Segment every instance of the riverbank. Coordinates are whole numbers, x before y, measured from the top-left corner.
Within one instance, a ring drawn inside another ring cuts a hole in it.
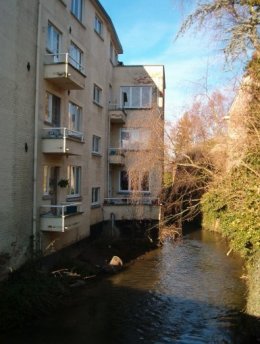
[[[241,344],[258,342],[248,333],[246,324],[251,318],[243,315],[245,288],[244,281],[240,279],[242,266],[242,261],[234,255],[226,256],[228,249],[225,241],[218,235],[205,231],[193,229],[177,243],[167,241],[160,249],[150,251],[132,264],[120,274],[112,274],[105,277],[90,279],[85,287],[73,289],[70,295],[64,298],[66,303],[48,315],[18,331],[10,331],[4,335],[0,335],[0,343],[17,344],[33,343],[42,344],[58,344],[85,343],[116,344],[187,343],[232,343]]]
[[[62,305],[73,293],[75,287],[87,285],[91,280],[102,277],[110,273],[114,273],[115,269],[109,269],[109,262],[113,256],[118,256],[123,262],[123,269],[145,253],[157,247],[147,239],[99,239],[92,241],[86,239],[60,252],[47,257],[35,259],[27,263],[20,269],[10,274],[8,279],[0,284],[0,330],[1,332],[25,326],[35,320],[47,315],[55,309]]]

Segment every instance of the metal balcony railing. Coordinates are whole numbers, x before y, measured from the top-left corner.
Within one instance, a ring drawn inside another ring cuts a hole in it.
[[[69,129],[65,127],[56,127],[52,128],[43,128],[43,133],[42,137],[45,139],[62,139],[71,138],[76,139],[82,142],[84,141],[83,133],[78,131]]]
[[[63,63],[67,65],[69,64],[83,74],[85,74],[85,66],[84,66],[80,63],[81,62],[76,60],[68,53],[58,53],[56,54],[46,54],[45,56],[45,60],[44,62],[46,65]]]
[[[67,203],[55,205],[42,205],[41,208],[41,217],[48,217],[53,218],[51,217],[56,217],[60,218],[79,213],[81,213],[81,208],[82,203],[78,202],[73,202],[75,203]]]
[[[126,156],[124,155],[126,150],[121,148],[109,148],[109,155],[112,156],[124,156],[122,157]]]
[[[126,198],[125,197],[119,198],[105,198],[104,201],[104,205],[157,205],[157,207],[160,203],[159,198],[151,197],[133,197],[135,196]]]

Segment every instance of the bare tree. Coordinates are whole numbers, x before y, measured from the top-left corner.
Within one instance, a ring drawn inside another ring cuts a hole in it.
[[[175,172],[174,181],[173,185],[165,187],[163,197],[165,204],[165,222],[177,222],[179,227],[183,221],[190,221],[200,214],[200,201],[201,197],[206,190],[209,184],[217,175],[221,174],[226,165],[226,146],[227,128],[226,123],[223,119],[227,110],[228,99],[219,92],[214,91],[211,95],[207,94],[203,97],[196,98],[191,106],[170,130],[168,142],[170,142],[172,151],[172,165]]]
[[[217,33],[224,45],[224,52],[227,58],[233,60],[246,53],[250,49],[260,51],[260,45],[259,31],[260,23],[260,4],[259,0],[205,0],[203,1],[197,1],[197,6],[194,12],[185,19],[178,33],[177,38],[185,33],[192,27],[199,30],[207,26],[212,28]]]

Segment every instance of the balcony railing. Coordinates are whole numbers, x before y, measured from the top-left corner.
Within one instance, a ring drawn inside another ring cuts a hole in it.
[[[40,216],[41,231],[45,231],[64,232],[70,229],[78,227],[80,224],[80,220],[79,215],[83,214],[82,213],[81,208],[81,203],[77,202],[73,203],[66,203],[58,205],[41,205]]]
[[[45,72],[44,70],[45,79],[51,81],[57,85],[61,88],[70,90],[71,89],[85,89],[85,77],[86,79],[85,71],[85,67],[78,61],[71,57],[69,53],[60,53],[58,54],[46,54],[44,63],[45,65]]]
[[[82,143],[84,143],[83,133],[81,132],[62,127],[56,128],[44,128],[42,135],[43,140],[42,141],[42,152],[49,154],[57,154],[78,155],[82,155],[83,151],[83,147]]]
[[[123,165],[125,162],[125,150],[120,148],[109,148],[109,160],[110,164],[112,164]]]
[[[84,140],[83,133],[78,131],[69,129],[65,127],[56,127],[52,128],[44,128],[43,131],[43,138],[48,139],[63,139],[70,138],[80,140],[82,143]]]
[[[136,197],[132,196],[134,197],[130,197],[124,198],[125,197],[119,198],[105,198],[104,201],[104,205],[154,205],[158,206],[160,203],[159,198],[151,197]]]
[[[80,62],[76,60],[68,53],[60,53],[56,54],[46,54],[45,57],[45,63],[46,65],[57,64],[64,64],[64,63],[68,65],[69,64],[83,74],[85,74],[85,68]]]

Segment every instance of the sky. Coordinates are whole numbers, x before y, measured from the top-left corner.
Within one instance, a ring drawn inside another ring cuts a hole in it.
[[[216,89],[220,90],[223,94],[231,94],[234,88],[234,82],[242,73],[240,68],[225,64],[224,58],[221,48],[221,44],[212,38],[212,34],[206,31],[196,34],[190,31],[182,37],[175,39],[183,18],[190,12],[194,5],[194,0],[185,0],[186,8],[181,8],[179,0],[162,0],[158,1],[144,0],[99,0],[111,18],[113,22],[123,48],[124,52],[118,59],[125,64],[161,64],[165,65],[166,83],[166,101],[165,110],[166,120],[173,122],[187,109],[196,95],[205,92],[206,87],[210,92]]]

